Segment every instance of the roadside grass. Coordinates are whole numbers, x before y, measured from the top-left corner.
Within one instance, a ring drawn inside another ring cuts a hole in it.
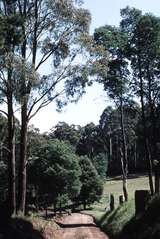
[[[147,208],[143,214],[136,216],[135,216],[130,220],[126,224],[123,228],[120,234],[120,237],[118,238],[125,239],[159,239],[160,237],[160,196],[155,196],[155,197],[151,199],[149,203]]]
[[[97,220],[97,223],[104,232],[111,238],[118,238],[118,237],[121,233],[123,229],[134,216],[135,214],[135,208],[134,201],[133,199],[129,201],[120,206],[117,207],[114,211],[103,214],[103,216]]]
[[[135,207],[134,196],[135,190],[149,190],[148,179],[149,178],[142,176],[133,177],[128,180],[128,185],[129,201],[124,203],[120,206],[118,206],[118,198],[122,193],[122,186],[121,182],[119,178],[114,178],[116,179],[109,180],[105,183],[104,192],[101,202],[96,204],[92,205],[92,210],[89,211],[90,214],[94,216],[98,225],[110,238],[115,239],[160,239],[160,196],[156,196],[149,201],[146,209],[143,214],[135,215]],[[114,194],[116,202],[117,207],[112,212],[105,210],[107,204],[109,204],[109,197],[110,193]]]
[[[135,215],[135,210],[134,195],[136,190],[149,190],[149,188],[148,177],[143,175],[131,175],[129,179],[128,180],[128,190],[129,200],[128,202],[124,202],[123,205],[119,206],[119,195],[123,195],[122,186],[122,181],[121,177],[111,178],[113,179],[108,179],[105,183],[104,188],[103,195],[100,201],[100,202],[93,204],[89,210],[83,211],[85,213],[92,215],[95,219],[98,226],[111,238],[120,238],[120,235],[124,233],[126,235],[128,235],[128,232],[133,234],[135,233],[133,220]],[[115,210],[111,212],[110,211],[110,194],[113,194],[115,199]],[[122,239],[126,239],[123,236],[122,237]],[[126,237],[127,239],[132,237],[128,236],[130,237]],[[132,239],[137,239],[136,237]]]
[[[159,239],[160,237],[160,197],[154,197],[156,198],[152,198],[148,204],[147,208],[144,212],[143,214],[135,215],[135,204],[133,199],[115,209],[114,211],[105,213],[98,221],[97,219],[97,223],[102,230],[110,237],[108,238],[117,239]]]

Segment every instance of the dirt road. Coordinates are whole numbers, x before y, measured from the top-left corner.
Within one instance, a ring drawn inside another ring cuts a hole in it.
[[[59,223],[62,229],[63,238],[61,239],[109,239],[95,224],[92,217],[91,216],[78,213],[74,213],[70,215],[63,218]]]

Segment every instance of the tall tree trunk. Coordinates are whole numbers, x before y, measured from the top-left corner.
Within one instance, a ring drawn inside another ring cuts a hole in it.
[[[159,173],[160,169],[159,162],[158,164],[155,168],[155,192],[156,194],[160,194],[160,171]]]
[[[13,109],[12,94],[13,93],[8,93],[7,99],[8,103],[8,208],[10,215],[15,215],[16,213],[16,181],[15,162],[15,126]]]
[[[22,24],[23,42],[21,52],[22,50],[22,63],[23,67],[22,69],[22,73],[21,98],[22,103],[21,106],[21,121],[20,140],[20,156],[18,180],[18,213],[22,215],[24,215],[25,211],[26,195],[27,172],[26,170],[27,162],[27,123],[28,125],[27,118],[27,109],[28,99],[26,81],[25,65],[26,55],[27,48],[26,47],[27,44],[26,39],[26,31],[25,26],[26,25]],[[21,9],[23,9],[23,17],[27,18],[27,1],[23,1],[25,2],[22,2]]]
[[[156,165],[154,165],[154,173],[155,179],[154,183],[155,189],[155,193],[158,194],[160,193],[160,175],[159,168],[160,160],[158,156],[157,148],[156,143],[157,145],[157,137],[156,122],[155,109],[155,105],[154,101],[152,97],[152,80],[150,72],[149,62],[148,61],[147,70],[148,86],[148,90],[149,98],[148,96],[149,102],[150,119],[151,121],[151,142],[150,142],[152,146],[151,158],[152,162],[156,159],[158,162],[158,164]]]
[[[6,53],[6,61],[8,62],[7,71],[6,93],[8,112],[8,141],[8,206],[8,211],[11,217],[11,215],[16,215],[16,180],[15,159],[15,123],[13,105],[13,86],[12,71],[13,67],[12,65],[13,61],[14,47],[12,36],[7,28],[7,49],[5,49]],[[5,15],[7,18],[11,16],[15,13],[15,3],[14,5],[12,1],[3,1],[5,11]]]
[[[148,97],[149,109],[151,125],[151,134],[150,132],[151,138],[150,143],[152,146],[152,153],[151,151],[152,160],[156,158],[157,154],[156,152],[157,148],[156,150],[157,136],[156,124],[155,107],[155,103],[152,96],[152,78],[150,72],[149,62],[148,61],[147,67],[147,71],[148,87]]]
[[[123,154],[121,147],[120,148],[120,157],[121,161],[122,173],[123,174],[122,177],[122,183],[123,187],[122,185],[123,191],[123,193],[125,201],[128,201],[128,197],[127,182],[127,175],[125,171],[124,163]]]
[[[20,146],[20,158],[19,169],[19,173],[18,198],[18,211],[23,215],[25,212],[26,194],[27,173],[26,167],[27,165],[27,123],[28,125],[27,116],[27,103],[25,98],[24,100],[21,111],[21,127]]]
[[[143,133],[144,142],[145,156],[147,163],[148,173],[149,179],[149,183],[151,194],[153,195],[154,193],[153,178],[152,179],[153,173],[153,167],[150,152],[149,148],[149,144],[146,132],[147,128],[146,127],[146,121],[144,105],[144,94],[143,81],[141,65],[140,53],[138,56],[138,65],[139,71],[140,87],[140,95],[141,107],[142,117]]]
[[[111,163],[112,157],[112,142],[111,131],[110,129],[109,138],[109,159]]]
[[[18,209],[23,215],[25,212],[26,197],[27,177],[27,168],[26,170],[27,162],[27,135],[28,117],[27,113],[28,97],[29,93],[30,95],[31,86],[31,82],[26,83],[25,74],[25,68],[22,77],[23,84],[22,85],[23,95],[22,99],[21,116],[21,134],[20,143],[21,141],[20,148],[20,155],[19,176],[19,191],[18,200],[19,204]],[[35,19],[34,26],[33,38],[32,59],[32,64],[33,68],[35,68],[37,49],[37,36],[38,22],[37,24],[38,18],[38,1],[36,0],[34,2],[34,15]],[[25,64],[26,54],[26,46],[27,44],[25,34],[26,36],[25,30],[25,26],[23,25],[22,27],[24,39],[22,47],[22,57],[24,61],[24,65]],[[26,1],[24,1],[24,6],[23,6],[25,18],[26,16]]]
[[[134,146],[134,165],[135,171],[136,173],[137,165],[137,141],[135,139]]]
[[[126,139],[124,125],[124,118],[123,105],[123,101],[122,97],[123,97],[121,94],[120,101],[120,112],[121,118],[120,116],[121,131],[122,143],[121,158],[121,162],[123,177],[123,192],[125,200],[126,201],[128,201],[128,197],[127,184],[128,165],[127,152]]]
[[[124,176],[123,177],[123,192],[125,200],[126,201],[128,201],[128,194],[127,183],[127,179],[126,175]]]

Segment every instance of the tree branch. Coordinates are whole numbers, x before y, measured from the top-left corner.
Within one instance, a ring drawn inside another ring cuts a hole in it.
[[[36,72],[42,64],[58,49],[59,44],[58,44],[53,48],[55,49],[53,49],[42,56],[41,60],[40,61],[36,67],[35,70]]]
[[[76,56],[76,54],[74,54],[71,59],[70,63],[66,66],[62,72],[57,78],[55,82],[48,88],[50,89],[47,89],[41,97],[34,101],[28,112],[28,118],[30,118],[30,115],[33,110],[34,107],[46,96],[47,96],[47,95],[60,81],[64,79],[64,74],[66,71],[70,66],[72,62]],[[52,100],[53,102],[53,99]]]
[[[0,110],[1,113],[8,117],[8,113],[2,110]]]
[[[59,39],[59,40],[54,48],[46,53],[46,54],[43,55],[40,61],[36,67],[35,70],[36,72],[42,64],[47,60],[48,60],[51,55],[57,50],[61,42],[65,35],[66,36],[70,34],[71,34],[72,31],[68,26],[62,33]]]
[[[53,97],[50,98],[50,99],[43,102],[42,102],[35,112],[28,118],[28,121],[30,121],[40,110],[48,105],[52,102],[53,102],[54,99],[63,94],[64,90],[62,90],[62,91],[58,93]]]

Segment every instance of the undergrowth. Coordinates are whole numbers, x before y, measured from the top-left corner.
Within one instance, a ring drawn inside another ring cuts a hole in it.
[[[155,196],[157,197],[152,198],[148,204],[147,208],[143,214],[135,215],[134,199],[124,204],[113,211],[111,212],[105,213],[101,218],[97,220],[98,225],[102,228],[103,231],[113,239],[117,238],[120,239],[159,239],[160,237],[160,197]]]
[[[101,218],[97,219],[97,223],[102,229],[102,230],[112,238],[117,238],[120,234],[125,225],[129,222],[134,215],[135,211],[134,202],[132,199],[131,201],[127,202],[120,206],[116,209],[114,211],[105,213]]]
[[[146,210],[143,214],[136,216],[133,217],[132,220],[129,221],[123,229],[121,233],[121,238],[124,239],[159,239],[160,237],[160,197],[156,196],[150,201]]]

